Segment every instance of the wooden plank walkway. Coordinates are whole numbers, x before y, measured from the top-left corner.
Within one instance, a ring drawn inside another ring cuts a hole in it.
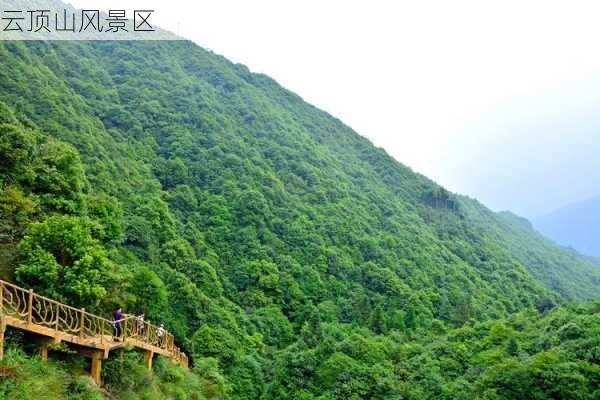
[[[37,294],[32,290],[25,289],[0,279],[0,360],[3,356],[4,333],[7,326],[22,330],[34,335],[39,343],[42,360],[46,360],[49,346],[53,343],[66,342],[77,351],[91,359],[91,376],[99,385],[101,381],[101,370],[102,360],[108,358],[109,352],[129,345],[144,352],[144,358],[147,365],[151,369],[154,354],[162,355],[186,368],[188,367],[188,358],[174,343],[174,336],[166,330],[160,335],[160,328],[148,322],[144,322],[144,330],[138,329],[135,316],[127,316],[119,321],[112,321],[87,312],[83,309],[78,309]],[[113,336],[115,323],[121,323],[122,336],[116,340]]]

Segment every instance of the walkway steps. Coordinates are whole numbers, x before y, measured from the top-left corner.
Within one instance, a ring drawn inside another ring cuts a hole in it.
[[[83,309],[78,309],[34,293],[31,289],[27,290],[0,279],[0,360],[3,356],[3,345],[4,333],[7,326],[27,332],[35,336],[40,344],[40,352],[43,361],[47,356],[48,346],[52,343],[68,343],[77,351],[91,359],[91,374],[97,384],[101,384],[101,360],[108,358],[110,352],[127,346],[139,349],[145,353],[144,359],[148,367],[151,368],[153,355],[158,354],[164,356],[186,368],[188,367],[188,358],[174,343],[174,336],[165,330],[161,336],[161,329],[145,321],[143,330],[139,329],[134,316],[127,316],[119,321],[112,321],[87,312]],[[114,326],[117,322],[121,325],[122,336],[119,341],[113,338]]]

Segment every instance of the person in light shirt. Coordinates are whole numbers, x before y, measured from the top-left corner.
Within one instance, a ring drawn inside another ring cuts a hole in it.
[[[163,347],[164,343],[164,337],[166,332],[164,328],[164,324],[161,324],[157,331],[158,341],[160,347]]]

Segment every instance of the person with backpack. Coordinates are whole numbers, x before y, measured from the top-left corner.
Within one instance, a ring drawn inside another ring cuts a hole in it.
[[[122,310],[121,307],[117,307],[117,308],[113,313],[112,317],[113,321],[114,338],[115,342],[121,340],[122,330],[121,321],[123,318]]]
[[[145,323],[144,319],[145,317],[144,313],[141,313],[136,319],[136,325],[137,335],[139,336],[143,336],[145,329]]]

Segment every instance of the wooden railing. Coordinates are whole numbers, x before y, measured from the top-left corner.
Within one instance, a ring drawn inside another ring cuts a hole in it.
[[[26,323],[26,326],[40,325],[61,333],[75,336],[81,339],[94,339],[101,344],[109,345],[116,343],[113,339],[115,324],[121,323],[121,341],[133,339],[168,353],[170,358],[181,365],[187,367],[189,358],[175,345],[173,335],[165,330],[163,335],[159,337],[159,327],[144,321],[144,329],[140,329],[135,316],[128,316],[118,321],[113,321],[87,312],[84,308],[78,309],[43,296],[8,282],[0,280],[0,314],[12,317]]]
[[[173,354],[173,358],[177,360],[181,364],[187,367],[188,363],[187,355],[183,352],[175,345],[174,336],[163,328],[163,334],[159,336],[160,327],[146,321],[143,324],[143,329],[140,329],[136,316],[127,315],[122,320],[116,321],[121,323],[122,337],[136,339],[155,347],[166,350]]]

